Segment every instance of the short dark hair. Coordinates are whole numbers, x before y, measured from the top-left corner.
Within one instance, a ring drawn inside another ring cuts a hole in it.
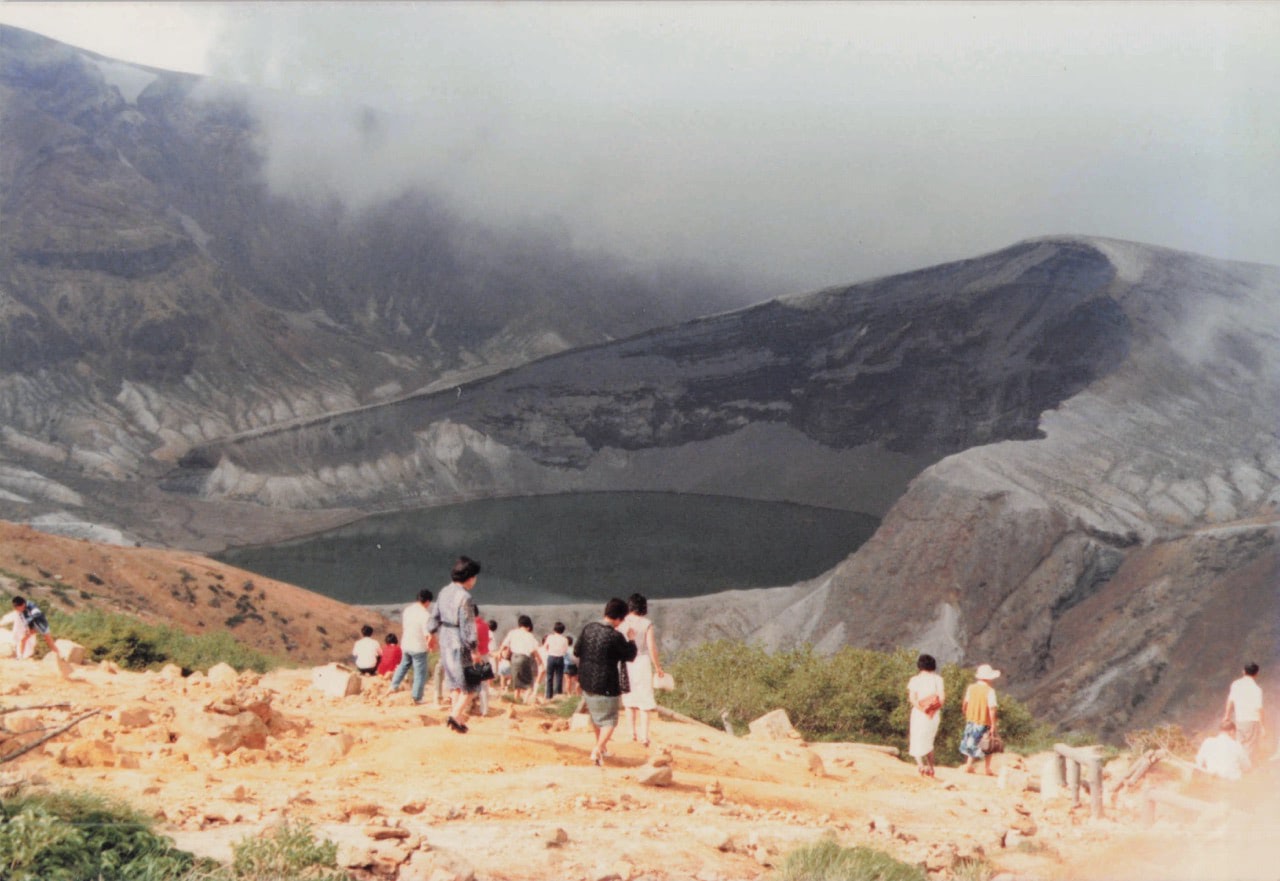
[[[24,607],[26,604],[26,599],[22,596],[18,595],[13,597],[12,602],[13,607],[18,608]]]
[[[366,624],[361,627],[361,635],[364,637],[370,637],[373,632],[372,626]]]
[[[917,669],[924,671],[936,671],[937,667],[936,661],[934,657],[928,654],[920,654],[917,660]]]
[[[556,622],[553,627],[554,632],[558,634],[563,634],[565,630],[565,625],[561,622]]]
[[[398,640],[397,636],[393,633],[388,633],[385,638],[386,644],[390,645],[394,645],[398,644]]]
[[[418,591],[418,602],[423,603],[427,603],[433,600],[433,594],[431,590],[425,588]]]
[[[604,611],[604,617],[610,620],[621,620],[626,617],[628,610],[628,605],[626,601],[616,597],[610,599],[606,604]]]
[[[1251,676],[1256,676],[1260,669],[1258,664],[1250,662],[1244,666],[1244,674]]]
[[[481,567],[479,563],[466,556],[460,556],[455,563],[452,569],[451,577],[453,582],[458,583],[464,583],[480,573]]]
[[[518,625],[519,627],[531,630],[533,627],[533,623],[530,617],[523,614],[518,616]]]
[[[633,593],[629,598],[627,604],[629,611],[639,615],[647,615],[647,602],[646,597],[638,593]]]
[[[496,619],[489,619],[488,624],[491,630],[498,630],[498,623]]]

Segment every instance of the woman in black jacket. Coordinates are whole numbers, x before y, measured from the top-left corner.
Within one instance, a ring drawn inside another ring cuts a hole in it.
[[[628,604],[623,600],[614,597],[606,604],[603,620],[586,624],[575,645],[579,668],[578,675],[584,701],[596,735],[596,741],[590,760],[597,765],[602,765],[606,752],[606,746],[617,725],[621,691],[620,665],[636,659],[637,647],[630,634],[624,635],[618,629],[628,613]]]

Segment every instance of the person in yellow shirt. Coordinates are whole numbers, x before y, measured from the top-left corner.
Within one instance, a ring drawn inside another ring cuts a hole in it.
[[[985,734],[989,731],[994,734],[997,729],[998,708],[995,688],[990,684],[1002,674],[985,663],[977,668],[975,675],[976,681],[966,689],[962,706],[965,719],[965,727],[959,747],[961,753],[966,756],[965,773],[974,773],[975,761],[980,758],[984,759],[986,775],[995,776],[991,766],[991,756],[983,752],[979,744]]]

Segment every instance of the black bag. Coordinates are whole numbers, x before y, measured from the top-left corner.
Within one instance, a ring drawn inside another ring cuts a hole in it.
[[[478,664],[464,666],[463,671],[464,679],[466,684],[469,688],[473,688],[485,681],[493,679],[495,675],[491,665],[488,661],[483,661]]]

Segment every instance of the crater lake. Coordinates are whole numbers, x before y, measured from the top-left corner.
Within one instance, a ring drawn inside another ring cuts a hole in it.
[[[786,503],[692,494],[644,492],[597,492],[491,499],[368,517],[334,530],[279,544],[231,549],[217,556],[229,564],[351,603],[369,605],[405,602],[424,586],[434,591],[446,584],[453,561],[462,553],[482,562],[480,604],[544,604],[599,601],[636,592],[658,599],[701,595],[725,590],[788,585],[820,575],[857,549],[877,529],[880,519],[864,513]]]

